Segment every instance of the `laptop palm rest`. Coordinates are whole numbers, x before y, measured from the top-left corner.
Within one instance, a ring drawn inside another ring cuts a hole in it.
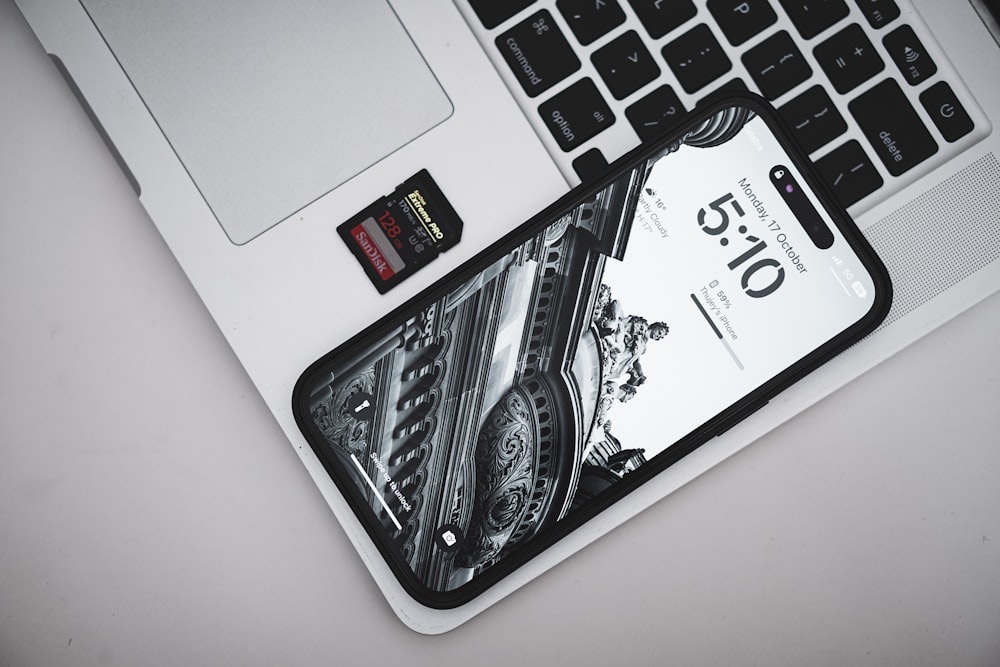
[[[278,3],[256,0],[233,3],[206,3],[195,0],[118,2],[111,0],[81,0],[86,9],[230,240],[242,245],[451,116],[452,105],[391,8],[386,2],[339,3],[305,0]]]

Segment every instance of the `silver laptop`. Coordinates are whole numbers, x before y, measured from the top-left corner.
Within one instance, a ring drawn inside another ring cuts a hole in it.
[[[1000,144],[989,119],[1000,117],[1000,55],[994,21],[983,3],[894,0],[517,0],[501,3],[484,0],[240,3],[79,0],[17,0],[26,18],[94,121],[143,205],[178,259],[400,618],[418,631],[440,632],[458,625],[581,547],[1000,287]],[[747,88],[771,99],[889,267],[897,294],[892,311],[880,330],[715,442],[666,471],[656,483],[594,526],[587,526],[459,610],[431,610],[404,594],[297,429],[290,410],[291,387],[308,364],[472,255],[628,150],[657,135],[720,87]],[[384,296],[378,294],[335,231],[338,225],[421,169],[429,170],[465,223],[463,242]]]

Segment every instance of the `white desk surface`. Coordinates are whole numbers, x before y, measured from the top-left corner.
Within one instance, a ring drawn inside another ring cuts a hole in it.
[[[0,665],[242,665],[605,664],[998,665],[1000,649],[1000,296],[985,301],[452,633],[433,638],[416,635],[397,621],[96,134],[12,4],[0,1],[0,614]]]

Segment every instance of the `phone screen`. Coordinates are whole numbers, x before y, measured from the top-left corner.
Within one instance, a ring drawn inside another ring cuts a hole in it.
[[[726,106],[638,163],[601,189],[523,234],[468,279],[438,292],[418,308],[393,312],[363,343],[353,343],[323,358],[300,394],[305,432],[395,569],[431,593],[453,591],[474,582],[574,514],[591,510],[618,489],[669,463],[673,448],[870,314],[876,304],[876,283],[861,257],[835,223],[767,121],[746,106]]]

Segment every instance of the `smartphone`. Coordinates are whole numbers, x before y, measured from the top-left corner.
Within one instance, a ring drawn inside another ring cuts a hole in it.
[[[749,94],[709,103],[668,138],[623,157],[596,185],[578,188],[436,284],[311,365],[296,384],[292,403],[299,427],[402,585],[418,602],[437,609],[460,606],[678,460],[755,411],[788,386],[867,334],[887,315],[892,289],[885,269],[843,209],[817,179],[770,105]]]

